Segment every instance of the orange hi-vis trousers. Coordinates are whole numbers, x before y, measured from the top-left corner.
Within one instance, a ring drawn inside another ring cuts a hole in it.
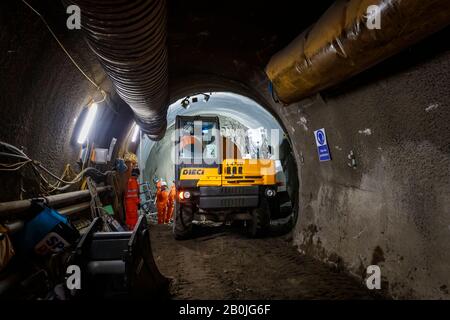
[[[133,230],[138,220],[138,205],[140,201],[139,196],[139,185],[137,181],[136,177],[130,177],[128,181],[127,187],[127,191],[125,195],[125,204],[126,220],[126,224],[129,230]]]
[[[171,218],[172,220],[175,203],[176,192],[175,185],[172,185],[172,186],[169,193],[168,200],[167,211],[165,219],[165,223],[169,223],[169,222]]]
[[[168,195],[170,194],[165,190],[161,190],[157,192],[157,201],[156,205],[158,213],[158,224],[164,224],[167,211]]]

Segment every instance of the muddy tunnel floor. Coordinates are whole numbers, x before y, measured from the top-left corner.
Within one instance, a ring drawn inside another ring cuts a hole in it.
[[[179,241],[173,240],[171,227],[166,225],[152,225],[150,229],[154,258],[160,270],[164,275],[173,279],[171,291],[172,299],[361,299],[372,299],[377,298],[359,282],[345,273],[338,271],[323,263],[299,254],[288,237],[282,236],[259,239],[251,239],[233,229],[224,227],[198,227],[197,235],[194,239]]]

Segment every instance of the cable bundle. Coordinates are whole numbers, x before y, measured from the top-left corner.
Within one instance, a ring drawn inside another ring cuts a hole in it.
[[[49,194],[58,191],[64,191],[74,184],[79,183],[88,172],[97,174],[103,176],[104,176],[108,173],[103,173],[92,167],[85,168],[71,180],[65,180],[65,178],[70,172],[70,166],[66,166],[63,176],[59,177],[53,173],[40,162],[30,158],[21,150],[10,144],[0,141],[0,146],[7,150],[6,152],[0,152],[0,157],[5,157],[16,161],[12,163],[0,163],[0,171],[18,171],[27,165],[31,166],[39,181],[41,192],[45,194]],[[51,183],[48,178],[55,180],[55,182]]]

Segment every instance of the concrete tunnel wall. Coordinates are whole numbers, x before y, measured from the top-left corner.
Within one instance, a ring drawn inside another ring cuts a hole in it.
[[[344,268],[364,279],[367,265],[377,264],[381,267],[383,286],[395,298],[438,298],[449,299],[450,231],[450,84],[450,52],[447,48],[433,49],[442,39],[442,34],[392,59],[348,83],[345,88],[277,110],[289,132],[299,160],[300,208],[298,223],[294,232],[294,240],[300,251]],[[313,131],[325,127],[332,156],[332,162],[319,163]],[[348,154],[352,149],[356,157],[357,166],[354,170],[348,166]],[[385,75],[377,73],[376,68],[383,68]]]

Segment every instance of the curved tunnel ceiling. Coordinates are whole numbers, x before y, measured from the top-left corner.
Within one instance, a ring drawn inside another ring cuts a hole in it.
[[[170,105],[167,115],[168,129],[175,124],[175,119],[177,115],[216,115],[230,118],[239,122],[250,129],[254,129],[262,127],[268,130],[276,129],[283,133],[282,128],[278,122],[269,112],[256,102],[244,96],[228,92],[213,92],[207,102],[204,101],[202,94],[198,94],[198,102],[190,104],[188,110],[181,106],[181,99]],[[140,144],[139,152],[140,164],[144,164],[150,153],[153,147],[157,142],[151,140],[145,136]],[[280,140],[284,137],[280,134]]]

